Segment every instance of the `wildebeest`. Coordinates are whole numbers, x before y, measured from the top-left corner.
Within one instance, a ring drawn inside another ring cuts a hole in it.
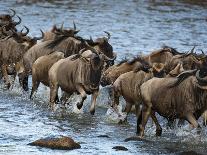
[[[27,83],[29,74],[31,74],[32,65],[36,59],[40,57],[41,56],[46,55],[54,51],[59,51],[63,52],[65,57],[67,57],[73,54],[77,54],[80,50],[86,47],[85,40],[99,52],[104,54],[108,57],[114,60],[115,56],[116,57],[115,53],[113,53],[113,49],[111,45],[108,42],[109,38],[110,38],[108,34],[108,38],[102,37],[104,38],[99,38],[96,40],[95,41],[82,39],[81,37],[72,37],[63,35],[51,41],[45,41],[38,44],[30,49],[24,54],[23,59],[24,71],[20,76],[23,81],[25,87],[23,88],[26,90],[28,90],[28,85]]]
[[[203,55],[201,56],[194,53],[193,54],[194,47],[190,52],[185,54],[179,55],[174,55],[171,60],[167,62],[166,67],[165,67],[167,72],[168,72],[174,68],[178,63],[182,63],[184,70],[199,69],[201,67],[205,60],[205,55]]]
[[[149,68],[149,64],[142,58],[139,56],[138,56],[134,58],[133,59],[128,61],[127,59],[123,60],[119,63],[110,67],[105,71],[104,71],[102,76],[101,79],[101,85],[104,86],[112,84],[121,74],[134,70],[147,70]]]
[[[12,19],[16,14],[16,13],[13,9],[9,9],[13,12],[12,15],[6,14],[1,14],[0,17],[0,28],[4,27],[7,31],[10,30],[15,30],[13,31],[17,32],[16,25],[19,25],[21,22],[21,18],[18,16],[17,16],[19,20],[20,21],[16,22]]]
[[[34,37],[32,38],[25,35],[27,35],[29,31],[27,27],[27,32],[23,33],[23,32],[13,32],[11,36],[5,40],[0,42],[0,48],[1,46],[0,53],[1,57],[0,59],[0,63],[2,70],[2,71],[6,85],[9,89],[10,85],[10,83],[8,77],[7,70],[7,66],[11,64],[19,62],[22,58],[23,54],[30,48],[34,45],[36,44],[38,39],[41,39],[41,37]]]
[[[126,106],[124,112],[127,112],[127,115],[131,110],[132,105],[135,105],[137,110],[139,107],[141,102],[140,91],[140,87],[142,83],[150,79],[155,76],[157,72],[159,76],[160,71],[161,73],[164,67],[164,64],[155,64],[154,63],[153,68],[146,68],[145,70],[133,71],[128,72],[123,74],[119,76],[113,84],[112,86],[113,90],[113,97],[114,101],[113,103],[113,107],[119,104],[119,97],[122,95],[126,102]],[[158,72],[156,71],[159,70]]]
[[[30,97],[31,98],[34,92],[38,89],[40,82],[47,86],[49,86],[49,81],[48,72],[52,65],[59,60],[64,58],[64,54],[61,52],[57,52],[58,51],[51,53],[51,54],[39,57],[34,63],[32,67],[32,89]]]
[[[62,24],[60,28],[59,28],[55,25],[53,25],[52,29],[50,31],[44,32],[44,37],[42,41],[55,40],[58,36],[63,35],[67,35],[69,37],[74,37],[79,31],[80,30],[76,30],[76,26],[75,22],[73,22],[74,28],[72,29],[64,29],[63,26],[63,22]]]
[[[207,74],[207,69],[205,65],[202,69],[197,70],[186,71],[174,78],[154,78],[142,84],[141,89],[141,95],[143,100],[142,115],[142,121],[137,123],[137,128],[139,128],[141,138],[144,136],[144,130],[149,116],[151,112],[158,112],[162,116],[171,120],[178,118],[187,120],[193,127],[199,127],[197,120],[206,109],[207,111],[207,104],[206,100],[207,94],[207,82],[206,78]],[[191,74],[195,74],[196,73],[195,77]]]
[[[118,64],[110,67],[105,71],[104,72],[101,79],[101,85],[104,86],[112,84],[121,74],[131,71],[136,67],[137,68],[139,68],[139,59],[136,60],[136,58],[131,61],[126,60],[126,59],[122,61]],[[143,60],[149,64],[147,65],[151,65],[154,63],[161,63],[166,65],[171,59],[172,59],[173,55],[177,55],[177,54],[181,55],[184,53],[180,53],[178,52],[174,49],[170,47],[163,47],[162,49],[154,51],[148,55],[147,56],[143,56]]]
[[[82,97],[81,101],[77,105],[77,106],[80,110],[83,104],[83,103],[87,96],[87,94],[92,94],[92,103],[90,109],[91,114],[94,114],[95,110],[96,99],[98,94],[101,75],[103,67],[105,61],[112,60],[103,54],[99,54],[95,49],[89,46],[90,48],[82,53],[82,49],[80,53],[80,54],[70,56],[70,57],[63,59],[62,59],[57,62],[51,67],[49,71],[50,89],[50,102],[52,107],[54,107],[54,105],[59,87],[64,91],[68,93],[69,96],[76,92],[80,93],[81,97]]]
[[[154,63],[152,67],[145,70],[135,71],[131,71],[123,74],[119,76],[113,84],[112,86],[113,90],[113,99],[114,99],[113,103],[113,107],[119,104],[119,97],[122,95],[126,102],[126,106],[124,112],[126,112],[128,114],[131,110],[132,105],[140,105],[141,101],[140,86],[146,81],[154,77],[175,77],[176,76],[184,71],[182,64],[178,64],[167,76],[163,73],[164,65],[165,64],[159,63]]]

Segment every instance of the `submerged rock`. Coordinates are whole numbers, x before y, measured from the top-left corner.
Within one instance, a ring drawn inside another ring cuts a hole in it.
[[[81,148],[80,144],[76,143],[73,139],[69,137],[63,136],[64,137],[57,138],[53,138],[49,137],[42,139],[40,139],[28,144],[29,145],[34,146],[47,147],[45,148],[57,149],[68,150],[77,149]]]
[[[131,141],[138,141],[151,142],[149,140],[142,138],[141,138],[138,136],[133,136],[128,138],[127,137],[124,141],[126,142]]]
[[[205,154],[201,154],[194,151],[185,151],[183,152],[182,152],[178,155],[203,155]]]
[[[99,135],[96,137],[105,138],[111,138],[107,135]]]
[[[129,150],[125,147],[123,146],[116,146],[111,149],[115,149],[117,151],[121,150],[122,151],[127,151]]]

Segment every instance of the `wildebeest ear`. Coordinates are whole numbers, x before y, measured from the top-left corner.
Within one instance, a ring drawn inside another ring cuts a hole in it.
[[[55,32],[57,30],[57,26],[55,25],[54,24],[51,30],[51,32]]]

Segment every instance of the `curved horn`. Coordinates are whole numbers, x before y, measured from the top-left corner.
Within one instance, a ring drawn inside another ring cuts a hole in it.
[[[44,33],[40,28],[41,33],[41,37],[35,37],[32,39],[39,40],[40,40],[44,38]]]
[[[202,54],[205,55],[204,51],[201,49]]]
[[[199,69],[196,73],[196,79],[200,82],[204,84],[207,84],[207,80],[200,77],[200,71]]]
[[[196,46],[194,44],[194,46],[189,52],[189,53],[193,53]]]
[[[106,33],[108,38],[108,40],[109,40],[111,36],[109,32],[105,31],[103,32]]]
[[[14,24],[15,26],[20,24],[21,23],[21,19],[18,15],[17,18],[20,20],[18,22],[14,22]]]
[[[80,55],[87,49],[84,48],[79,51],[79,55]]]
[[[92,51],[93,53],[98,54],[98,52],[91,46],[85,41],[84,42],[88,49]]]
[[[180,78],[182,78],[188,75],[189,77],[189,75],[193,75],[197,70],[198,69],[194,69],[192,70],[188,70],[181,73],[177,76],[178,80]]]
[[[114,51],[113,54],[113,58],[110,58],[105,55],[104,54],[104,59],[107,61],[114,61],[116,59],[117,55]]]
[[[73,20],[74,30],[76,30],[76,25],[74,21]]]
[[[20,33],[23,35],[21,36],[26,36],[29,32],[29,28],[25,26],[23,27],[27,30],[26,31],[25,33]],[[22,28],[22,30],[23,30],[23,29]],[[21,32],[22,32],[22,31],[21,30]]]
[[[16,14],[15,10],[11,9],[9,10],[12,11],[13,14],[9,16],[14,17]]]

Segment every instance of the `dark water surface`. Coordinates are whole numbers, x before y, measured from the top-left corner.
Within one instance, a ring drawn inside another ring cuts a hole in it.
[[[106,114],[108,98],[106,93],[103,89],[98,100],[98,105],[95,116],[91,116],[88,112],[89,99],[85,104],[83,112],[79,114],[74,113],[74,108],[72,107],[65,111],[59,107],[56,112],[51,112],[47,105],[48,101],[48,91],[42,85],[34,100],[30,101],[27,94],[22,92],[17,83],[12,90],[6,91],[0,88],[0,154],[105,154],[177,154],[184,151],[188,151],[193,150],[205,154],[207,149],[206,129],[204,128],[201,134],[198,134],[187,125],[180,129],[178,128],[174,130],[166,129],[165,125],[166,121],[160,118],[163,129],[163,135],[159,138],[154,137],[155,127],[149,122],[146,131],[146,139],[149,141],[124,142],[125,138],[135,135],[135,116],[131,114],[128,120],[129,124],[119,125]],[[64,21],[66,27],[72,27],[73,19],[77,24],[77,28],[81,30],[80,35],[86,37],[93,36],[93,38],[105,35],[103,31],[109,31],[112,36],[110,41],[118,55],[118,59],[128,56],[135,55],[140,52],[146,53],[159,48],[164,45],[172,46],[180,51],[189,51],[195,44],[197,51],[202,48],[205,52],[207,48],[207,2],[203,1],[190,0],[164,1],[155,0],[143,1],[134,0],[128,1],[111,0],[101,1],[96,0],[74,1],[70,0],[58,1],[54,0],[42,1],[30,0],[32,1],[20,0],[16,1],[12,0],[0,0],[0,12],[3,13],[10,8],[14,8],[22,18],[22,24],[30,27],[30,36],[40,35],[40,28],[45,31],[50,29],[54,23],[59,25]],[[33,147],[26,145],[30,142],[42,137],[60,135],[71,136],[77,141],[81,143],[82,148],[78,150],[68,151],[56,151],[37,147]],[[126,146],[129,151],[116,151],[111,148],[118,145]],[[109,138],[96,137],[100,135],[108,135]],[[75,96],[74,101],[79,100]]]

